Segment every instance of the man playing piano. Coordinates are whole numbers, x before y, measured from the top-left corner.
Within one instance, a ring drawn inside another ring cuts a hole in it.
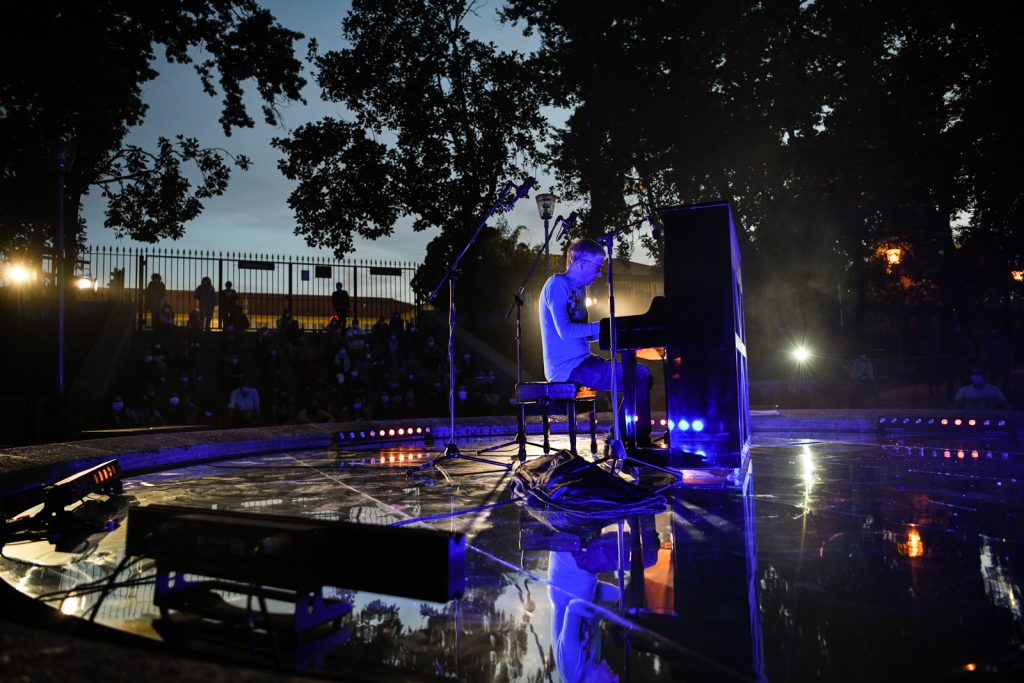
[[[592,239],[577,239],[570,244],[566,252],[566,271],[551,276],[543,287],[539,302],[545,376],[548,382],[571,382],[595,389],[607,391],[611,389],[612,363],[589,352],[589,342],[598,340],[599,322],[589,322],[586,304],[586,289],[602,274],[605,258],[604,248]],[[637,406],[636,427],[637,445],[642,447],[651,446],[650,391],[652,384],[651,372],[640,364],[637,368]],[[621,364],[617,364],[617,387],[621,391],[623,384]],[[620,408],[620,433],[625,434]]]

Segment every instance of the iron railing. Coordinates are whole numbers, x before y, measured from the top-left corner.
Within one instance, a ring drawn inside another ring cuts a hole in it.
[[[341,282],[351,298],[351,316],[366,326],[381,317],[388,319],[396,312],[404,319],[415,318],[422,303],[410,284],[418,265],[410,262],[366,260],[337,260],[330,258],[279,256],[254,253],[216,252],[154,248],[91,246],[80,253],[74,278],[80,283],[79,299],[132,301],[137,304],[140,327],[151,325],[143,292],[152,275],[158,272],[166,288],[165,302],[174,310],[176,324],[185,324],[191,311],[199,308],[193,293],[203,278],[209,276],[217,292],[232,282],[252,327],[273,326],[287,307],[305,329],[319,329],[326,325],[334,312],[330,299],[337,282]],[[52,261],[43,257],[43,272],[52,272]],[[214,328],[219,325],[215,311]]]

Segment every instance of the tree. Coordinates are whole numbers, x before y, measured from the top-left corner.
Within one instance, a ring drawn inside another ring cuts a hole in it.
[[[180,0],[174,2],[140,3],[111,0],[24,3],[4,0],[0,42],[0,60],[5,72],[0,87],[0,251],[27,250],[38,253],[50,242],[54,220],[55,157],[60,145],[73,149],[73,162],[65,176],[65,222],[70,246],[82,242],[85,227],[78,215],[82,197],[97,187],[108,201],[104,226],[135,239],[151,242],[183,236],[186,223],[201,213],[203,200],[224,193],[231,175],[228,159],[244,170],[250,161],[222,150],[203,147],[200,141],[180,134],[174,140],[160,139],[153,150],[124,143],[130,130],[142,122],[149,108],[142,100],[142,86],[159,75],[154,66],[158,47],[168,61],[193,65],[206,93],[223,97],[220,123],[225,133],[254,124],[243,101],[245,83],[253,81],[261,99],[264,119],[274,125],[281,100],[301,100],[300,62],[293,56],[293,43],[303,36],[279,26],[270,13],[251,0],[233,0],[215,3]]]
[[[353,235],[374,239],[393,234],[396,221],[404,215],[413,218],[413,230],[440,229],[413,284],[421,294],[431,292],[494,201],[504,181],[521,177],[546,126],[528,86],[533,76],[521,54],[500,52],[495,46],[472,38],[463,23],[476,4],[457,0],[402,0],[386,3],[356,0],[343,23],[343,34],[350,47],[311,56],[324,99],[344,105],[354,120],[330,118],[299,128],[289,137],[274,142],[287,156],[279,165],[285,175],[299,184],[288,200],[296,213],[297,231],[313,246],[331,246],[339,258],[351,251]],[[467,260],[479,261],[479,250],[470,250]]]

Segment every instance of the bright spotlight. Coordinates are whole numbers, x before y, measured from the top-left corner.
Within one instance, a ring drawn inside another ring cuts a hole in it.
[[[90,278],[86,277],[80,277],[75,280],[75,285],[78,289],[83,290],[93,289],[94,291],[97,287],[97,283]]]
[[[27,267],[21,264],[15,264],[11,263],[6,269],[5,274],[5,279],[17,284],[22,284],[28,282],[33,279],[33,272]]]
[[[798,345],[792,350],[791,354],[794,360],[799,363],[805,363],[811,358],[811,353],[809,349],[802,345]]]

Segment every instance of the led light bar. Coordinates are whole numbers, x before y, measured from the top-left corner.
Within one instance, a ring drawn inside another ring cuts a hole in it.
[[[989,415],[980,415],[960,414],[958,415],[909,416],[882,415],[878,417],[877,423],[879,432],[885,435],[904,434],[956,435],[962,437],[975,436],[998,437],[1011,437],[1014,432],[1014,426],[1011,420],[1005,417]]]
[[[433,438],[430,426],[420,425],[393,425],[377,424],[364,426],[357,429],[340,430],[336,435],[336,440],[339,445],[348,444],[375,443],[383,441],[406,440],[420,440]]]
[[[77,473],[46,487],[43,492],[44,504],[43,517],[49,520],[60,515],[66,507],[93,493],[101,493],[113,495],[122,493],[121,472],[118,462],[115,458]]]

